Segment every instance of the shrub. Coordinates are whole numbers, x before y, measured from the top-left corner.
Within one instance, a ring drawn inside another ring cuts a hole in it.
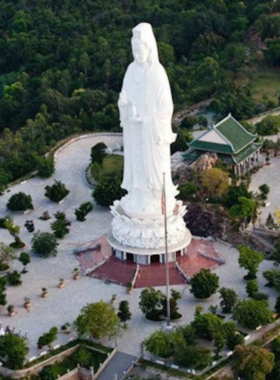
[[[81,205],[78,209],[75,210],[76,219],[79,221],[85,221],[86,219],[86,215],[93,210],[93,204],[91,202],[87,202],[82,204]]]
[[[57,327],[53,327],[48,331],[50,332],[45,333],[41,336],[40,336],[38,340],[37,345],[39,349],[46,345],[51,346],[51,345],[57,338],[58,331]]]
[[[204,299],[209,297],[214,294],[217,290],[219,286],[219,278],[215,273],[211,273],[208,269],[203,269],[193,277],[190,282],[191,283],[191,287],[190,292],[193,293],[196,298],[199,298]]]
[[[106,155],[106,150],[107,146],[102,142],[97,144],[91,148],[91,160],[93,163],[95,162],[101,166],[102,166],[103,160]]]
[[[19,272],[15,271],[11,272],[10,271],[7,275],[8,284],[12,286],[18,286],[22,284],[22,283],[21,279],[20,281],[21,275]]]
[[[66,218],[66,214],[59,211],[55,214],[56,221],[51,224],[51,228],[54,232],[54,236],[57,238],[62,238],[67,234],[70,232],[69,226],[71,225],[70,220],[69,222]]]
[[[0,277],[0,305],[5,306],[7,302],[6,301],[6,291],[7,279],[4,277]]]
[[[9,200],[7,205],[7,209],[11,211],[23,211],[31,209],[34,209],[31,196],[26,194],[22,192],[20,192],[11,196]]]
[[[234,350],[237,345],[244,345],[245,343],[245,339],[243,335],[238,332],[237,332],[234,334],[229,336],[227,340],[227,346],[230,350]]]
[[[46,190],[45,195],[47,197],[52,201],[58,203],[59,202],[67,196],[70,192],[65,186],[62,182],[58,181],[54,181],[56,182],[51,186],[46,186],[45,189]]]
[[[271,322],[271,318],[272,312],[268,309],[268,305],[267,301],[261,300],[263,301],[251,300],[241,300],[237,305],[234,310],[233,316],[242,326],[251,329],[255,329],[261,325],[265,325]]]
[[[57,254],[57,249],[58,243],[54,235],[51,234],[47,232],[42,232],[38,231],[34,236],[32,239],[32,250],[37,254],[45,258],[51,256],[56,256]]]

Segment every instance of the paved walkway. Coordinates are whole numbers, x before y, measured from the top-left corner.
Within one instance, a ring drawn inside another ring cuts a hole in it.
[[[34,220],[36,230],[50,231],[50,224],[55,218],[45,221],[37,219],[42,215],[43,211],[48,210],[51,216],[59,210],[65,212],[72,225],[69,234],[60,242],[57,257],[44,259],[33,256],[27,274],[22,275],[23,284],[18,287],[7,287],[7,303],[14,305],[17,312],[16,316],[12,318],[8,316],[6,307],[0,307],[0,319],[4,327],[8,325],[23,334],[27,333],[30,351],[28,357],[38,356],[40,352],[37,347],[38,337],[54,326],[60,327],[67,322],[72,323],[78,316],[82,307],[89,303],[101,301],[109,302],[113,294],[117,295],[116,309],[119,301],[128,300],[132,316],[119,341],[119,351],[138,357],[141,351],[140,346],[141,342],[156,330],[162,328],[162,324],[146,321],[138,306],[141,289],[134,289],[131,295],[126,294],[126,289],[119,285],[109,284],[94,278],[84,277],[77,281],[72,279],[72,270],[79,265],[77,259],[73,253],[74,249],[92,241],[106,233],[110,229],[111,216],[109,210],[98,206],[88,215],[86,222],[77,222],[73,211],[82,203],[91,199],[91,191],[87,186],[84,179],[84,170],[89,161],[91,147],[102,140],[108,145],[114,145],[121,141],[121,137],[106,137],[102,136],[79,140],[58,151],[56,161],[56,171],[52,178],[45,180],[33,178],[25,183],[14,186],[9,193],[5,193],[1,198],[0,211],[0,218],[6,214],[6,203],[11,195],[20,191],[26,192],[32,196],[35,209],[28,215],[12,213],[15,223],[21,226],[20,236],[26,244],[25,251],[29,251],[32,234],[28,233],[24,227],[26,219]],[[239,268],[237,251],[229,245],[216,242],[215,246],[220,255],[227,260],[227,264],[214,269],[220,278],[220,286],[235,288],[240,297],[246,297],[245,284],[243,277],[246,272]],[[190,294],[189,285],[177,285],[173,288],[179,291],[182,297],[179,301],[179,308],[183,318],[176,325],[183,325],[190,322],[193,318],[195,307],[201,303]],[[71,192],[62,205],[51,203],[44,195],[44,187],[48,184],[52,184],[55,178],[64,182]],[[271,307],[274,307],[277,292],[273,289],[264,287],[265,283],[262,272],[273,267],[273,261],[264,261],[260,267],[259,277],[260,291],[270,294]],[[219,305],[219,294],[215,294],[210,300],[202,302],[206,311],[210,305]],[[0,228],[0,240],[8,244],[13,240],[6,230]],[[32,305],[29,313],[23,307],[24,297],[30,297]],[[62,344],[68,341],[69,336],[59,333],[58,339],[55,344]],[[46,287],[49,292],[49,297],[45,299],[40,297],[42,287]],[[22,270],[22,264],[15,260],[12,266],[12,270]],[[57,287],[60,277],[66,281],[66,286],[63,290]],[[73,331],[69,338],[76,338]],[[164,292],[165,287],[158,287]]]
[[[106,367],[98,377],[97,380],[121,380],[124,376],[125,373],[130,369],[133,364],[137,359],[137,357],[127,354],[121,352],[117,352],[113,357],[112,359]]]
[[[264,167],[260,169],[257,173],[252,176],[252,180],[250,184],[249,190],[254,192],[258,191],[259,186],[266,184],[270,187],[270,192],[268,195],[268,199],[266,202],[266,207],[261,208],[261,213],[260,218],[262,224],[265,224],[267,218],[269,213],[273,214],[276,208],[280,208],[280,187],[279,183],[280,163],[280,159],[272,157],[270,161],[272,163],[269,165],[264,165]]]

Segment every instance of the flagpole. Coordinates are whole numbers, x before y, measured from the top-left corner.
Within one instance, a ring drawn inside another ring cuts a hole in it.
[[[163,173],[163,192],[164,212],[164,218],[165,238],[165,255],[166,275],[166,297],[167,317],[167,329],[171,329],[170,314],[170,309],[169,290],[169,265],[168,267],[169,262],[168,257],[168,249],[167,230],[167,217],[166,198],[165,175],[165,173]]]

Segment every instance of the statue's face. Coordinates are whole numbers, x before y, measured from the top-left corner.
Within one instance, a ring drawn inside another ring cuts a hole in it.
[[[134,58],[137,62],[142,63],[146,62],[148,60],[149,54],[149,50],[147,46],[144,42],[137,38],[138,39],[133,39],[132,44],[132,49]]]

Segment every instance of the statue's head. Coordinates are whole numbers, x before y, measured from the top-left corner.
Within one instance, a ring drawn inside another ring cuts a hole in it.
[[[153,63],[158,62],[158,53],[156,41],[153,32],[151,25],[147,23],[139,23],[133,30],[133,36],[131,40],[132,46],[132,50],[134,59],[140,63],[148,62]]]

